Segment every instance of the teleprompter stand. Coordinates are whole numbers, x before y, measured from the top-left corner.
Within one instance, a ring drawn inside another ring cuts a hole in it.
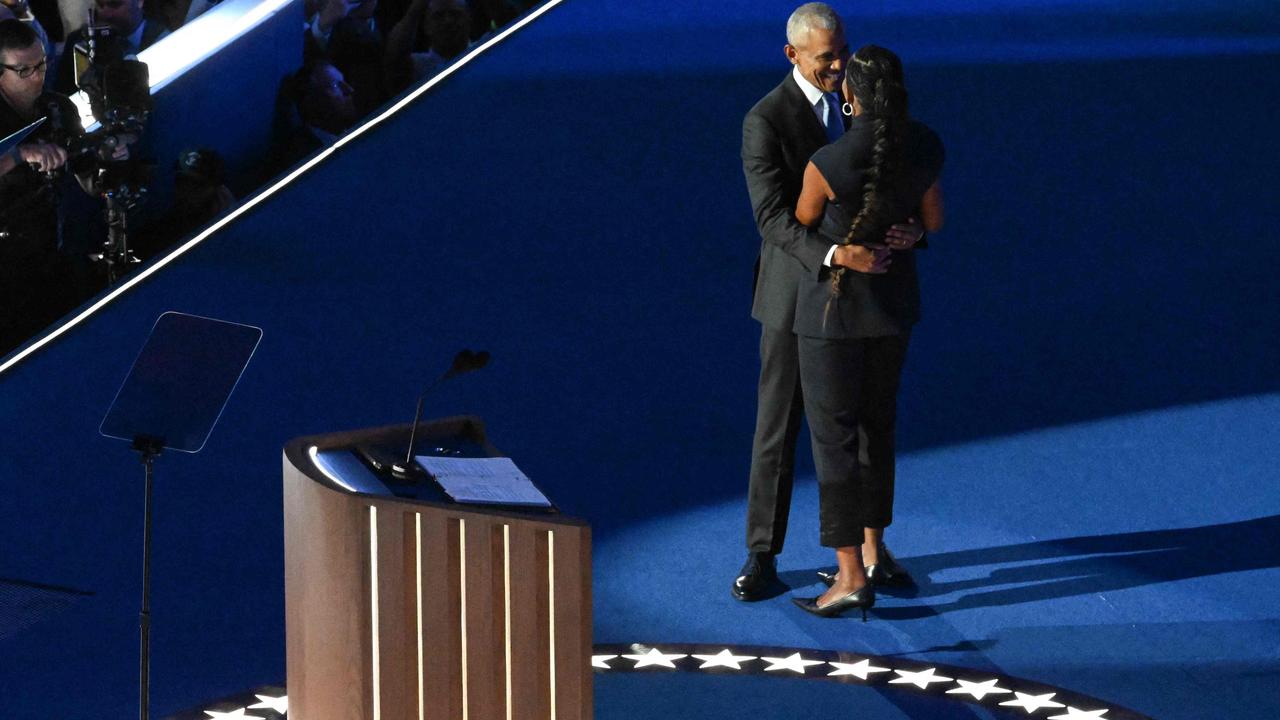
[[[99,429],[104,436],[125,440],[140,454],[145,474],[143,541],[143,584],[140,617],[139,700],[140,720],[149,720],[150,611],[152,503],[155,459],[166,449],[195,454],[202,449],[263,334],[257,327],[168,311],[157,320]]]

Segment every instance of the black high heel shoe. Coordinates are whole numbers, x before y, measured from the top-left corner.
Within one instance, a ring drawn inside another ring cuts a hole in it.
[[[865,570],[869,581],[877,586],[906,588],[915,586],[915,582],[909,573],[899,564],[883,542],[878,549],[878,562],[866,566]]]
[[[874,585],[882,587],[900,587],[905,588],[912,587],[916,584],[910,575],[896,560],[886,547],[882,544],[878,552],[880,562],[865,566],[865,572],[869,582]],[[815,572],[821,582],[828,587],[833,587],[838,573],[819,570]]]
[[[867,610],[875,605],[875,591],[873,585],[867,584],[855,591],[825,605],[818,605],[818,597],[806,599],[798,598],[792,598],[793,603],[807,612],[822,617],[836,617],[851,609],[861,609],[863,622],[866,622]]]

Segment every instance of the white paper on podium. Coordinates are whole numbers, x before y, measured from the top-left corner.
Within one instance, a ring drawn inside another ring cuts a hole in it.
[[[508,457],[480,458],[467,458],[424,456],[416,456],[417,461],[443,488],[455,501],[467,503],[505,504],[550,507],[551,503],[533,484],[525,474]]]

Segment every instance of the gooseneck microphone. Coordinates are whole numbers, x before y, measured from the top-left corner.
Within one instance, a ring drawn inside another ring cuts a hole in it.
[[[404,460],[391,465],[391,471],[396,478],[407,479],[415,477],[419,474],[414,465],[414,451],[416,436],[425,397],[437,386],[450,379],[485,367],[490,359],[490,353],[486,351],[474,352],[468,349],[463,349],[455,357],[450,368],[423,391],[418,398],[409,441]]]

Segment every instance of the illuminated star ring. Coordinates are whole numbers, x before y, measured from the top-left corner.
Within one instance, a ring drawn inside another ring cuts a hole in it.
[[[1002,674],[954,666],[838,651],[778,647],[660,643],[595,644],[591,664],[597,674],[664,672],[772,676],[891,688],[972,704],[1013,717],[1052,720],[1151,720],[1148,716],[1099,699],[1065,689]],[[174,716],[171,720],[276,720],[287,717],[287,699],[283,687],[267,686],[251,692],[224,699],[203,708]]]
[[[1151,720],[1148,716],[1087,695],[1015,677],[960,667],[837,651],[777,647],[686,644],[631,644],[595,644],[591,663],[596,673],[659,672],[782,676],[868,686],[889,687],[982,706],[990,710],[1052,720]]]

